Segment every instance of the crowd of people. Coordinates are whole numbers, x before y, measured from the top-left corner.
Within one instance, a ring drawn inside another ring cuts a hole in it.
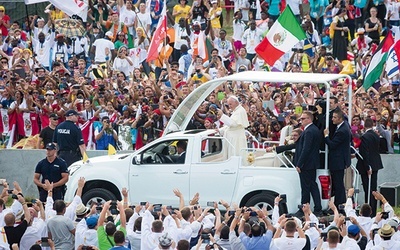
[[[46,191],[45,202],[35,199],[28,201],[24,198],[23,191],[17,182],[12,183],[13,189],[4,179],[0,202],[0,225],[3,235],[0,239],[0,249],[76,249],[109,250],[140,249],[145,250],[168,249],[174,250],[205,249],[247,250],[266,249],[355,249],[400,249],[399,219],[383,195],[378,192],[373,193],[374,198],[382,203],[382,211],[371,217],[372,209],[369,204],[363,204],[358,209],[353,202],[354,188],[348,189],[346,202],[337,206],[331,201],[328,206],[332,210],[333,220],[323,216],[316,216],[311,210],[309,202],[302,205],[303,216],[299,217],[281,210],[285,207],[285,199],[279,195],[275,198],[272,211],[267,211],[267,206],[261,209],[253,207],[240,207],[222,200],[213,202],[205,207],[198,205],[202,195],[197,192],[190,202],[185,201],[181,192],[176,189],[172,191],[179,201],[179,207],[174,208],[164,204],[151,204],[145,201],[135,204],[130,203],[128,190],[124,187],[121,191],[123,199],[119,201],[111,201],[92,200],[86,205],[82,203],[82,193],[86,180],[82,176],[78,182],[78,189],[72,202],[68,204],[53,197],[54,184],[46,179],[43,185]],[[11,195],[13,201],[10,207],[4,207]]]
[[[110,144],[119,149],[136,149],[160,136],[170,117],[185,97],[204,82],[238,72],[252,70],[264,70],[297,72],[334,73],[344,72],[349,61],[354,64],[355,72],[350,72],[353,82],[344,81],[332,82],[331,90],[343,112],[348,115],[349,95],[353,95],[351,129],[355,147],[359,144],[364,119],[369,116],[381,126],[376,126],[382,139],[381,153],[399,152],[399,100],[398,75],[391,78],[384,72],[373,87],[366,89],[362,88],[362,76],[381,37],[386,31],[395,33],[399,21],[397,1],[375,1],[356,3],[349,1],[308,1],[286,1],[306,33],[307,37],[272,65],[266,65],[263,59],[256,54],[255,48],[266,35],[285,6],[281,1],[238,1],[228,2],[195,0],[191,4],[183,0],[167,11],[169,31],[157,58],[149,63],[147,59],[151,38],[164,7],[163,2],[158,0],[145,2],[102,1],[90,1],[85,34],[68,37],[58,31],[55,20],[69,17],[59,9],[49,6],[43,15],[30,17],[23,25],[8,16],[5,8],[0,6],[1,52],[0,98],[2,147],[11,147],[22,138],[26,142],[15,147],[44,148],[47,142],[43,140],[45,135],[65,119],[65,111],[73,109],[79,113],[78,123],[84,133],[85,146],[90,149],[106,149]],[[213,92],[196,112],[187,129],[220,127],[217,108],[228,114],[227,97],[235,94],[248,114],[250,124],[247,129],[260,145],[268,141],[280,141],[282,127],[288,126],[297,127],[299,117],[303,110],[310,110],[317,115],[316,105],[324,95],[325,87],[314,84],[289,85],[282,83],[227,82]],[[200,51],[199,40],[204,39],[208,53],[204,54]],[[228,34],[224,27],[232,26],[234,34]],[[103,142],[97,143],[101,137],[107,137]],[[347,91],[349,84],[352,88],[351,94]]]
[[[28,249],[44,236],[49,236],[48,244],[55,249],[104,249],[140,246],[144,249],[208,249],[212,248],[241,249],[304,249],[359,249],[398,249],[398,220],[384,197],[376,191],[377,173],[383,167],[379,153],[399,153],[399,74],[389,75],[384,71],[372,88],[363,88],[363,76],[382,35],[392,32],[397,38],[399,21],[399,3],[392,1],[294,1],[233,1],[181,0],[167,12],[169,30],[155,60],[147,60],[153,34],[162,15],[163,1],[157,0],[132,2],[99,0],[94,2],[90,1],[87,22],[73,19],[85,26],[86,33],[71,37],[59,32],[55,23],[57,19],[70,18],[59,9],[49,6],[44,15],[30,17],[23,25],[8,16],[4,7],[0,6],[1,51],[0,66],[0,127],[2,146],[9,147],[20,140],[31,141],[30,148],[46,149],[47,157],[36,166],[34,182],[39,187],[40,197],[29,210],[18,185],[14,184],[14,200],[11,210],[4,209],[0,216],[9,244],[1,245],[4,249],[15,248],[12,243],[19,243],[19,248]],[[222,202],[227,213],[222,215],[216,204],[212,215],[209,208],[199,208],[196,199],[174,211],[147,203],[130,208],[126,190],[122,191],[124,201],[93,204],[88,208],[81,204],[82,179],[75,200],[68,207],[62,200],[68,165],[86,155],[86,148],[104,150],[111,145],[119,149],[137,149],[161,136],[168,121],[181,102],[200,85],[210,80],[238,72],[253,70],[316,73],[349,73],[353,81],[343,80],[331,82],[332,98],[326,100],[324,85],[275,83],[237,81],[224,83],[205,99],[186,129],[217,129],[236,145],[236,152],[243,148],[243,129],[247,130],[248,146],[279,152],[283,148],[271,147],[274,142],[297,149],[293,161],[300,177],[303,206],[294,217],[305,217],[305,223],[286,215],[275,206],[271,220],[263,210],[241,208]],[[287,4],[308,36],[272,65],[267,65],[255,50]],[[330,152],[328,160],[335,202],[329,205],[336,219],[329,225],[323,218],[315,180],[316,169],[324,166],[318,153],[326,144]],[[362,206],[358,214],[353,210],[352,189],[345,190],[344,171],[349,165],[352,152],[350,145],[360,149],[358,168],[363,179],[364,190],[372,196],[371,202]],[[325,122],[327,102],[329,106],[330,126],[326,129]],[[384,204],[384,213],[377,213],[377,199]],[[106,217],[110,222],[103,227],[107,213],[121,212],[115,217]],[[60,173],[47,174],[56,163]],[[314,212],[309,208],[310,193],[314,201]],[[233,34],[227,34],[226,26],[232,26]],[[241,128],[226,126],[232,121]],[[1,196],[6,200],[8,185]],[[19,218],[19,226],[13,226]],[[73,124],[79,124],[81,131]]]

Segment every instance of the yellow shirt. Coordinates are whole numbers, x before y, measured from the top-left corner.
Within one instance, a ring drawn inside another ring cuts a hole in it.
[[[190,10],[190,6],[186,5],[183,8],[180,4],[176,4],[173,9],[173,13],[176,13],[181,12],[181,13],[175,16],[175,23],[179,23],[180,18],[188,18],[188,17]]]
[[[215,9],[213,8],[211,8],[210,12],[210,16],[211,18],[214,14],[214,18],[212,19],[211,20],[211,27],[214,28],[221,28],[220,20],[220,16],[222,12],[222,8],[220,7],[219,7]],[[219,12],[219,14],[217,17],[216,13]]]
[[[62,11],[58,11],[58,12],[53,10],[52,12],[51,10],[51,14],[50,12],[52,20],[63,19],[64,17],[64,12]]]

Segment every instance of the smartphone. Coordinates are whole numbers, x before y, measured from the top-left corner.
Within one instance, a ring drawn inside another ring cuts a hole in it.
[[[345,217],[345,221],[350,221],[350,217]]]
[[[41,240],[41,246],[44,247],[49,247],[48,238],[49,237],[42,237]]]
[[[31,202],[32,204],[36,203],[36,199],[32,199]]]
[[[198,208],[198,206],[194,206],[194,210],[197,210]]]
[[[283,203],[287,203],[287,198],[286,194],[282,194],[280,195],[281,201],[279,202]]]
[[[12,188],[11,190],[8,190],[7,192],[8,194],[12,194],[13,192]]]
[[[207,202],[207,206],[212,207],[214,207],[215,202]]]
[[[153,211],[156,212],[160,212],[162,207],[161,204],[157,204],[153,206],[155,207],[154,208]]]
[[[167,211],[168,210],[172,210],[172,206],[166,206]]]
[[[209,234],[203,233],[201,235],[201,239],[202,239],[204,244],[209,244],[210,240],[210,238]]]
[[[258,216],[257,213],[258,212],[252,211],[250,212],[250,216]]]
[[[147,202],[140,202],[141,207],[142,206],[145,206]]]
[[[298,209],[302,210],[303,209],[303,205],[301,203],[299,206],[298,204]]]
[[[235,215],[235,211],[231,210],[229,212],[228,210],[228,215],[231,216]]]
[[[325,225],[323,224],[319,224],[318,227],[320,229],[325,229]]]
[[[327,232],[322,232],[320,236],[325,242],[327,237]]]
[[[309,223],[310,228],[313,227],[317,226],[316,225],[316,223],[312,222]]]

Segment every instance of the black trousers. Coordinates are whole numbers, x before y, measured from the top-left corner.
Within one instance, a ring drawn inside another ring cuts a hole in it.
[[[301,189],[301,204],[310,203],[311,198],[310,195],[310,192],[314,202],[314,211],[321,211],[322,209],[321,203],[321,199],[318,186],[316,182],[316,170],[301,170],[300,175],[299,173],[300,179]]]
[[[332,187],[332,192],[331,196],[335,196],[334,203],[336,207],[346,202],[346,193],[344,183],[344,175],[345,171],[343,170],[336,170],[334,171],[330,170],[331,179]]]
[[[58,156],[66,162],[68,167],[73,163],[77,161],[82,160],[82,156],[80,152],[81,151],[59,151],[58,154]]]
[[[377,191],[377,181],[378,171],[373,171],[371,177],[370,175],[371,181],[371,189],[369,190],[370,196],[370,201],[369,203],[372,209],[372,212],[371,217],[373,217],[376,215],[377,207],[377,201],[372,194],[372,191]],[[367,175],[361,175],[361,178],[364,191],[365,195],[365,203],[368,203],[368,194],[369,176]]]
[[[65,185],[62,185],[64,186],[54,188],[52,194],[53,200],[63,200],[66,190]],[[38,186],[39,192],[39,197],[40,201],[45,202],[46,202],[47,197],[48,195],[48,191],[47,191],[42,188],[39,188]]]

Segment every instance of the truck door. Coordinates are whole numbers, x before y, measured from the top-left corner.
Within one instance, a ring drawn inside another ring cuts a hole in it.
[[[227,153],[228,151],[222,147],[228,144],[223,143],[224,138],[209,137],[202,139],[201,149],[201,153],[192,155],[199,155],[200,159],[194,159],[191,167],[190,194],[191,198],[196,192],[200,192],[201,202],[204,206],[206,202],[224,200],[228,202],[231,202],[236,181],[237,173],[240,162],[240,158],[236,156],[231,157],[228,160]]]
[[[136,156],[133,160],[130,171],[130,190],[129,192],[132,197],[132,200],[137,202],[148,201],[151,203],[160,203],[164,205],[170,205],[177,206],[180,200],[173,194],[173,189],[179,189],[186,199],[189,197],[189,174],[191,155],[185,153],[186,150],[190,152],[189,147],[184,151],[176,150],[177,145],[189,145],[187,139],[169,139],[160,142],[147,149]]]

